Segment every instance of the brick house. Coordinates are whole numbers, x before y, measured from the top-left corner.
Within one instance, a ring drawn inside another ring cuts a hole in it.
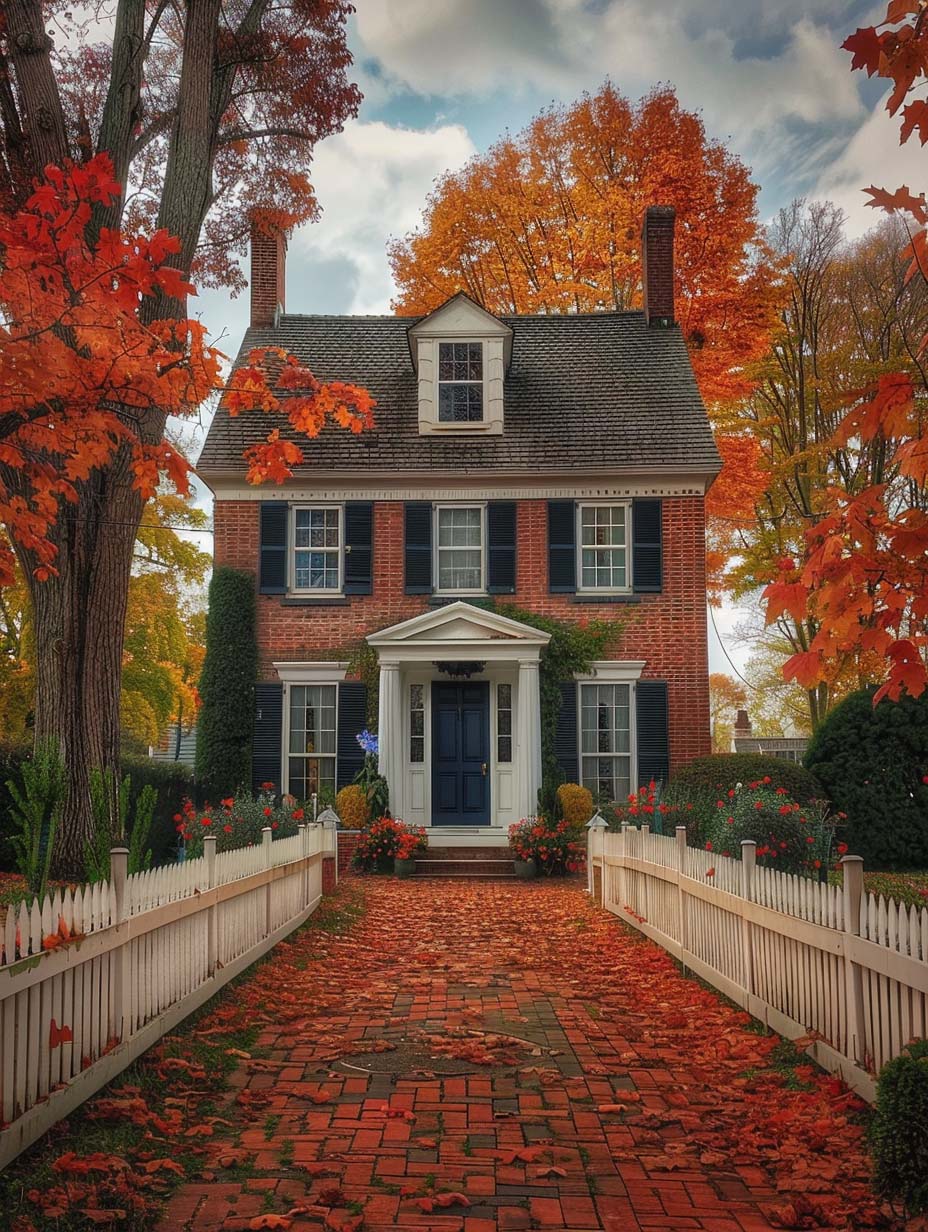
[[[269,431],[265,416],[216,413],[197,468],[215,493],[215,562],[253,572],[258,593],[259,678],[254,746],[254,780],[271,780],[297,795],[350,782],[361,764],[356,735],[365,725],[365,686],[348,669],[362,639],[378,654],[380,758],[396,816],[473,840],[500,841],[510,823],[533,811],[542,773],[539,659],[548,635],[494,609],[502,604],[567,621],[622,619],[622,634],[588,676],[563,687],[555,751],[564,777],[616,799],[710,749],[704,544],[704,496],[720,465],[673,305],[673,210],[652,206],[644,224],[645,310],[582,315],[494,317],[461,294],[424,318],[301,315],[284,312],[286,241],[255,235],[252,246],[251,323],[241,350],[278,345],[299,356],[322,380],[341,379],[366,387],[377,400],[376,429],[359,437],[330,427],[304,445],[305,462],[282,489],[253,488],[245,482],[242,452]]]

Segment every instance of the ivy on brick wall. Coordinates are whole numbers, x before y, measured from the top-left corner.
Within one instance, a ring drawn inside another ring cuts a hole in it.
[[[541,652],[539,667],[543,783],[543,798],[549,805],[560,779],[555,747],[558,717],[562,702],[561,686],[579,675],[587,674],[596,660],[603,657],[608,647],[619,639],[624,629],[624,621],[592,619],[579,623],[570,623],[547,616],[542,616],[511,604],[497,604],[495,609],[499,614],[550,634],[550,642]]]
[[[378,732],[379,698],[379,661],[377,653],[366,641],[361,641],[352,650],[346,671],[348,677],[360,680],[366,687],[366,720],[368,729],[373,732]]]

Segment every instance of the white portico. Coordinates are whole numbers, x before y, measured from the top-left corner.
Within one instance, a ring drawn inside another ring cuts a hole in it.
[[[539,658],[551,636],[531,626],[460,600],[427,612],[369,636],[366,641],[378,652],[380,668],[379,707],[379,767],[389,783],[392,814],[446,835],[495,832],[503,836],[511,823],[534,811],[542,774]]]

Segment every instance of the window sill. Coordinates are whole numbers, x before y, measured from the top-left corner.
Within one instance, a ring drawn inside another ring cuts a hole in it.
[[[633,593],[623,594],[597,594],[586,592],[588,593],[578,593],[570,596],[570,602],[581,604],[640,604],[643,595]]]
[[[346,596],[339,594],[334,594],[327,596],[298,596],[294,595],[281,597],[281,606],[296,607],[315,607],[348,606],[350,602]]]
[[[476,606],[488,606],[492,605],[494,597],[486,592],[471,592],[473,593],[433,594],[428,598],[429,606],[437,607],[446,606],[459,601],[472,603]]]

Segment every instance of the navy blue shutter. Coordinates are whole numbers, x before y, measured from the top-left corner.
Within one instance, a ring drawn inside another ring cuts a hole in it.
[[[372,590],[373,542],[373,502],[348,502],[345,506],[345,545],[344,590],[345,594],[370,594]]]
[[[284,501],[261,502],[260,512],[259,591],[263,594],[284,594],[287,590],[288,505]]]
[[[668,687],[666,682],[654,680],[638,680],[635,691],[638,776],[639,786],[645,786],[651,781],[667,783],[669,775]]]
[[[662,591],[662,501],[658,499],[647,499],[639,498],[632,501],[633,545],[632,580],[634,592],[655,593]]]
[[[275,790],[279,792],[282,787],[282,734],[283,712],[283,685],[277,682],[260,682],[255,685],[255,719],[252,755],[252,790],[258,792],[264,782],[273,782]]]
[[[561,683],[561,704],[558,715],[554,744],[554,751],[557,764],[565,782],[579,782],[578,730],[578,687],[575,681]]]
[[[494,501],[489,503],[487,516],[488,572],[488,592],[494,594],[514,594],[516,589],[516,542],[517,510],[515,501]]]
[[[570,593],[576,591],[576,528],[575,501],[552,500],[548,502],[549,592],[554,593]]]
[[[428,502],[405,502],[405,593],[410,594],[429,594],[432,588],[432,505]]]
[[[366,727],[367,691],[363,682],[345,681],[338,684],[337,740],[336,744],[337,760],[336,784],[338,790],[352,783],[362,768],[364,753],[356,738]]]

